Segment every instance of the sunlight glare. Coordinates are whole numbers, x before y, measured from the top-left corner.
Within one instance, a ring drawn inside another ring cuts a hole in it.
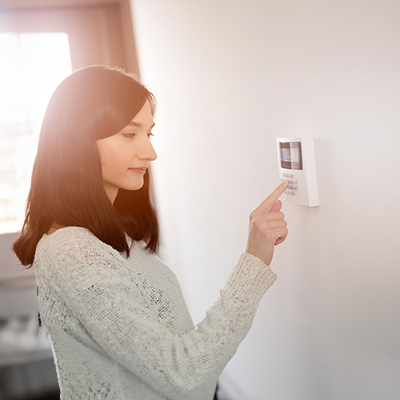
[[[36,152],[41,123],[49,100],[57,85],[72,72],[68,39],[67,33],[27,33],[23,34],[1,33],[0,38],[0,208],[0,233],[17,231],[21,229],[24,217],[26,200],[29,190],[31,173]]]

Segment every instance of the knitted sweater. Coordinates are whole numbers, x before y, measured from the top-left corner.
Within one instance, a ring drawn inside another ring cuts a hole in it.
[[[260,300],[276,278],[271,269],[256,257],[243,253],[231,274],[217,301],[208,311],[204,320],[194,327],[175,275],[157,256],[146,251],[142,242],[133,242],[129,258],[98,239],[85,228],[67,227],[59,230],[50,235],[44,235],[37,246],[34,265],[39,289],[38,300],[41,317],[51,342],[62,399],[67,400],[83,399],[114,400],[212,400],[218,377],[249,330]]]

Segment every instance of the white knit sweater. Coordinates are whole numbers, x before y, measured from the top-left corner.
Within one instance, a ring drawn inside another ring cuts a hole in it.
[[[34,265],[39,289],[38,301],[42,321],[50,337],[61,391],[61,399],[104,400],[212,400],[218,377],[249,330],[256,310],[263,295],[276,278],[272,270],[256,257],[243,253],[221,292],[221,296],[209,310],[204,320],[194,327],[175,275],[157,256],[145,250],[143,243],[133,242],[130,258],[125,257],[84,228],[68,227],[59,230],[50,235],[44,235],[37,246]]]

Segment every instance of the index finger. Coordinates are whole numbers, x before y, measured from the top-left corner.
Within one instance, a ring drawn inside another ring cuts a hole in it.
[[[268,213],[279,198],[284,192],[288,186],[288,182],[289,181],[285,180],[281,182],[281,184],[277,186],[273,192],[268,196],[266,198],[254,211],[256,213],[260,212],[263,213]]]

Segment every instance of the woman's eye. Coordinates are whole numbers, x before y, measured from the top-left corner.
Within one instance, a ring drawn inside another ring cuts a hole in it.
[[[123,133],[122,136],[128,139],[131,139],[136,136],[136,133]]]

